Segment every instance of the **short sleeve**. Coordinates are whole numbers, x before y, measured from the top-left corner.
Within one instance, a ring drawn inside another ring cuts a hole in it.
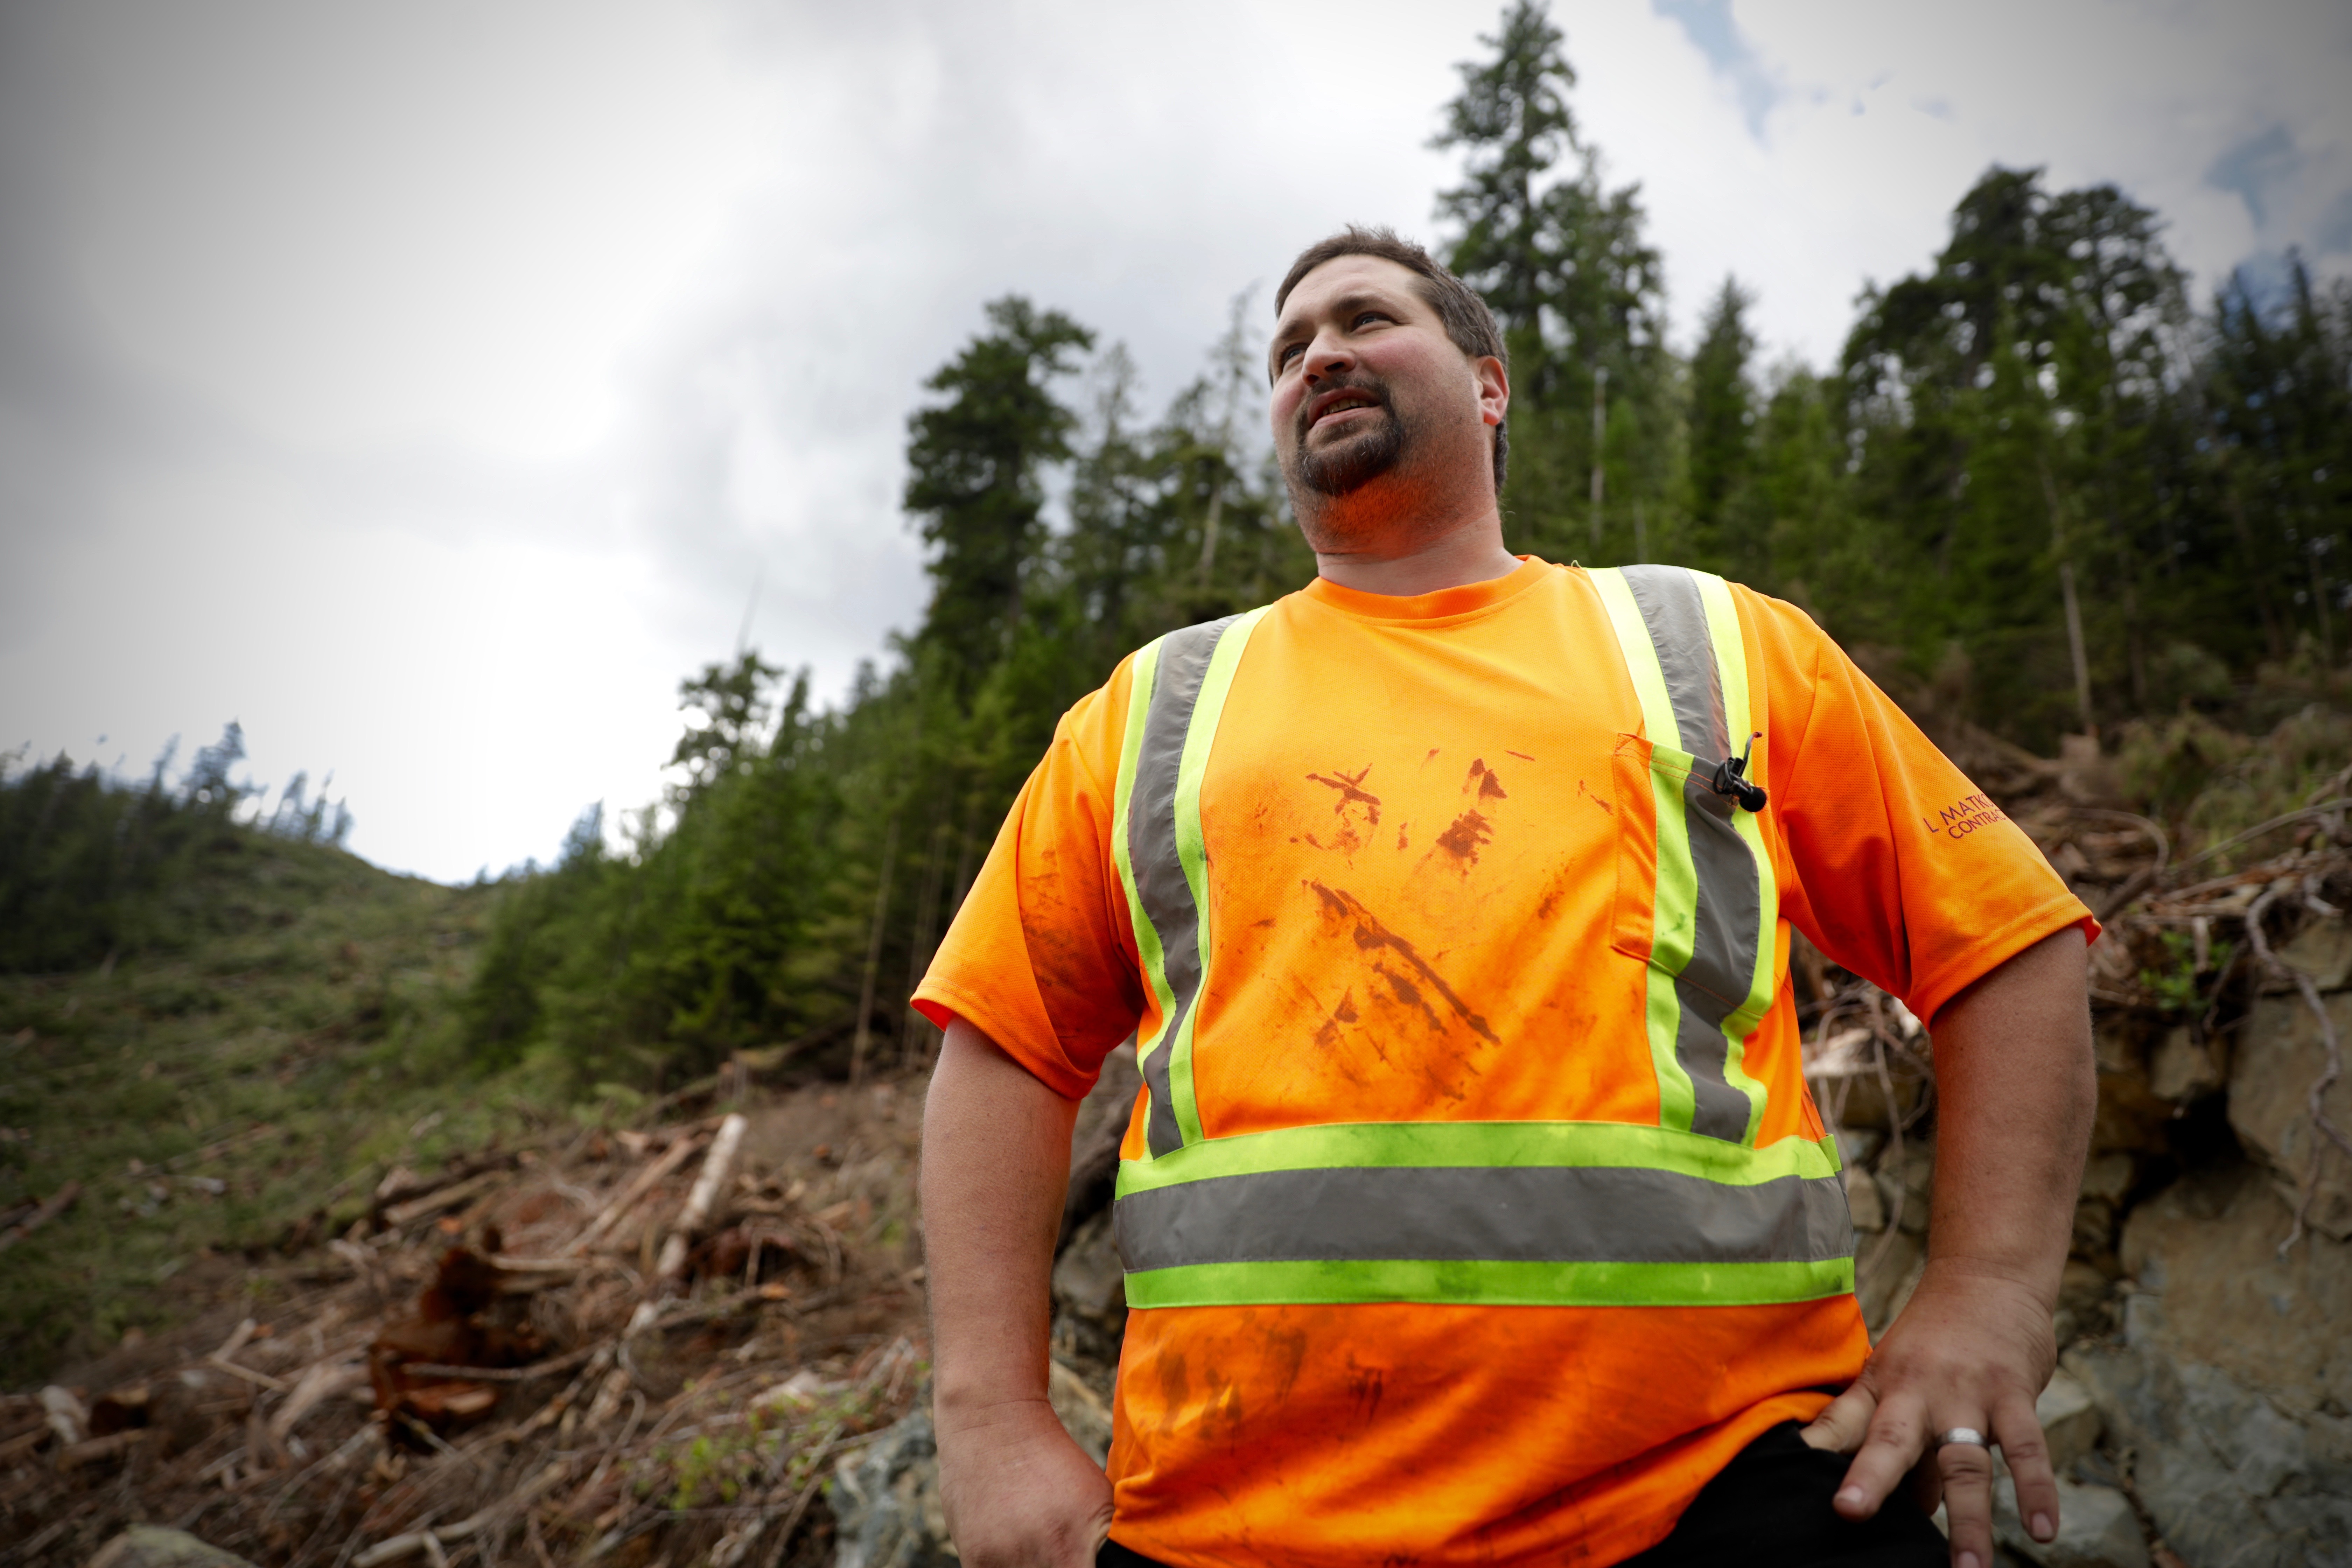
[[[1801,610],[1744,589],[1738,593],[1760,647],[1769,687],[1770,808],[1779,819],[1795,880],[1782,891],[1783,913],[1828,956],[1901,998],[1925,1021],[1960,991],[2027,947],[2073,925],[2095,941],[2099,927],[2026,835],[1953,764]]]
[[[1074,706],[1058,723],[1050,747],[1020,792],[912,1001],[917,1009],[943,1027],[956,1016],[970,1022],[1046,1085],[1073,1099],[1091,1089],[1105,1057],[1133,1031],[1143,1009],[1141,984],[1129,921],[1111,856],[1111,829],[1120,733],[1132,660],[1123,662],[1106,686]]]

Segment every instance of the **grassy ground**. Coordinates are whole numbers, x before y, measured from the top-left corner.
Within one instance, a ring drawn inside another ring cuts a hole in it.
[[[417,1166],[511,1131],[532,1116],[522,1097],[457,1073],[453,1011],[492,898],[489,889],[448,888],[381,871],[340,850],[243,834],[244,847],[205,890],[225,930],[173,953],[124,959],[110,968],[52,976],[0,976],[0,1215],[76,1180],[84,1189],[72,1211],[15,1246],[0,1267],[0,1387],[34,1384],[52,1368],[212,1304],[219,1291],[247,1289],[230,1255],[276,1247],[302,1216],[366,1192],[394,1164]]]

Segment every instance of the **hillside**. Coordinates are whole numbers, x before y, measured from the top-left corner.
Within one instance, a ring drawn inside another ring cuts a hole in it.
[[[450,1093],[452,1000],[467,982],[491,892],[391,875],[332,847],[238,830],[185,893],[213,917],[193,941],[68,973],[0,977],[0,1228],[72,1183],[80,1190],[71,1207],[13,1246],[0,1272],[0,1385],[17,1386],[247,1287],[246,1266],[299,1234],[305,1217],[342,1205],[394,1163],[426,1164],[452,1149],[477,1147],[532,1121],[527,1101],[476,1085]]]
[[[458,1022],[488,913],[511,887],[447,888],[381,871],[338,849],[236,827],[173,901],[203,911],[156,953],[60,974],[0,978],[8,1074],[0,1090],[0,1233],[11,1243],[0,1283],[0,1562],[79,1563],[126,1525],[173,1522],[262,1563],[310,1563],[501,1500],[534,1476],[532,1533],[568,1559],[740,1534],[743,1490],[772,1463],[797,1505],[769,1543],[818,1562],[829,1558],[833,1516],[812,1486],[904,1411],[925,1373],[912,1175],[920,1087],[894,1073],[850,1092],[818,1074],[797,1081],[774,1052],[659,1099],[525,1064],[493,1071],[464,1059]],[[671,1267],[662,1248],[717,1142],[728,1148],[710,1214],[734,1226]],[[470,1381],[403,1370],[404,1362],[493,1369]],[[582,1422],[607,1443],[570,1472]],[[63,1192],[74,1201],[23,1235],[11,1233]],[[462,1303],[458,1330],[434,1302]]]
[[[160,898],[182,918],[146,925],[146,947],[67,973],[0,979],[5,1223],[25,1226],[69,1189],[77,1201],[13,1241],[0,1286],[0,1562],[79,1563],[131,1523],[174,1523],[256,1563],[376,1568],[404,1560],[589,1562],[946,1562],[924,1389],[921,1226],[912,1199],[924,1073],[919,1040],[870,1056],[860,1083],[837,1029],[730,1054],[704,1078],[693,1055],[627,1040],[634,1087],[597,1080],[562,1050],[483,1056],[468,1041],[500,938],[544,896],[540,877],[454,889],[383,873],[331,847],[222,823]],[[2334,689],[2278,674],[2245,707],[2292,710],[2259,737],[2187,712],[2042,760],[1909,693],[1920,719],[2108,923],[2094,963],[2102,1105],[2055,1327],[2066,1361],[2044,1414],[2068,1460],[2069,1562],[2204,1563],[2228,1538],[2316,1546],[2346,1538],[2334,1436],[2351,1390],[2330,1324],[2352,1305],[2352,1197],[2328,1142],[2352,1118],[2338,1043],[2351,1025],[2351,730]],[[1888,997],[1800,943],[1791,969],[1813,1090],[1845,1153],[1865,1319],[1883,1330],[1921,1274],[1935,1158],[1934,1062],[1917,1022]],[[1126,1303],[1103,1203],[1136,1079],[1129,1065],[1082,1112],[1055,1289],[1055,1407],[1099,1458]],[[2303,1446],[2279,1463],[2232,1457],[2263,1432]],[[2221,1402],[2189,1423],[2170,1387]]]

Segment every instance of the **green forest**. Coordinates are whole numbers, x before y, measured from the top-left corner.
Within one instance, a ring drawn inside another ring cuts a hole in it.
[[[1513,550],[1591,564],[1666,560],[1717,571],[1801,605],[1897,695],[2047,755],[2065,734],[2095,736],[2192,843],[2254,819],[2210,789],[2288,716],[2337,696],[2352,605],[2352,289],[2319,288],[2292,258],[2281,285],[2234,276],[2200,298],[2165,250],[2163,218],[2111,185],[2056,190],[2038,170],[1993,167],[1954,199],[1948,242],[1926,269],[1864,293],[1837,364],[1765,363],[1751,326],[1753,295],[1733,276],[1701,303],[1691,353],[1672,346],[1661,257],[1649,239],[1639,184],[1613,184],[1570,107],[1577,78],[1545,5],[1518,0],[1441,110],[1435,143],[1460,160],[1433,214],[1438,253],[1490,300],[1509,336],[1513,390],[1506,531]],[[987,303],[973,336],[928,379],[907,432],[905,514],[929,548],[929,605],[836,707],[815,701],[808,679],[750,650],[687,679],[667,796],[608,824],[600,806],[579,818],[557,863],[505,878],[444,1050],[474,1068],[661,1090],[751,1050],[857,1071],[922,1059],[934,1041],[905,1002],[1058,716],[1134,647],[1164,630],[1269,601],[1313,575],[1264,438],[1263,345],[1272,301],[1244,295],[1194,380],[1156,414],[1140,407],[1133,363],[1100,327],[1018,295]],[[38,889],[16,871],[7,921],[48,945],[5,955],[20,969],[97,961],[171,916],[140,885],[110,890],[106,930],[25,921]],[[21,827],[36,784],[62,799],[79,785],[65,763],[0,780]]]
[[[2164,248],[2161,218],[2111,186],[2053,191],[2035,171],[1994,168],[1958,197],[1933,268],[1867,294],[1836,367],[1761,364],[1737,278],[1706,301],[1695,353],[1670,348],[1661,258],[1647,238],[1638,184],[1611,185],[1570,106],[1575,74],[1544,5],[1521,0],[1462,76],[1435,140],[1461,156],[1461,178],[1435,204],[1442,257],[1487,298],[1508,332],[1514,393],[1506,528],[1512,549],[1593,564],[1661,559],[1715,570],[1802,605],[1875,672],[2045,754],[2064,732],[2123,733],[2198,774],[2324,687],[2347,631],[2346,502],[2352,493],[2352,294],[2319,294],[2298,267],[2278,298],[2235,278],[2199,302]],[[643,1082],[704,1073],[732,1051],[779,1046],[869,1061],[923,1054],[930,1030],[905,1002],[1057,717],[1136,646],[1164,630],[1269,601],[1313,575],[1265,443],[1261,351],[1272,301],[1242,298],[1197,378],[1153,418],[1138,409],[1132,364],[1095,326],[1018,296],[989,303],[981,330],[929,379],[908,432],[905,511],[929,548],[930,598],[919,626],[835,710],[814,707],[806,683],[749,654],[686,680],[677,787],[660,808],[628,817],[618,855],[594,813],[580,822],[560,863],[508,887],[465,1010],[469,1054],[484,1067],[546,1057],[593,1079]]]

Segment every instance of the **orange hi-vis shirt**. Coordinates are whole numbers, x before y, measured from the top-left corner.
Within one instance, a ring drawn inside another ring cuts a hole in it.
[[[1625,760],[1654,741],[1593,574],[1528,559],[1505,578],[1412,598],[1365,595],[1320,580],[1271,605],[1248,634],[1196,782],[1207,935],[1190,1038],[1190,1103],[1204,1141],[1344,1124],[1661,1124],[1663,1076],[1648,1025],[1650,905],[1622,891],[1658,874],[1647,770]],[[1114,1413],[1115,1540],[1178,1567],[1618,1562],[1662,1540],[1704,1483],[1764,1429],[1811,1416],[1862,1368],[1868,1341],[1851,1291],[1753,1305],[1496,1304],[1442,1299],[1141,1306],[1133,1289]],[[2097,929],[2035,849],[1801,611],[1733,586],[1754,742],[1748,775],[1770,792],[1757,821],[1777,902],[1769,1002],[1737,1058],[1756,1110],[1746,1141],[1761,1156],[1827,1137],[1805,1083],[1786,963],[1791,927],[1930,1019],[1953,994],[2025,947],[2069,926]],[[964,1017],[1060,1094],[1082,1096],[1121,1039],[1160,1029],[1160,997],[1139,953],[1114,827],[1136,658],[1069,712],[1017,802],[916,997],[935,1022]],[[1121,1152],[1129,1163],[1152,1157],[1148,1086]]]

